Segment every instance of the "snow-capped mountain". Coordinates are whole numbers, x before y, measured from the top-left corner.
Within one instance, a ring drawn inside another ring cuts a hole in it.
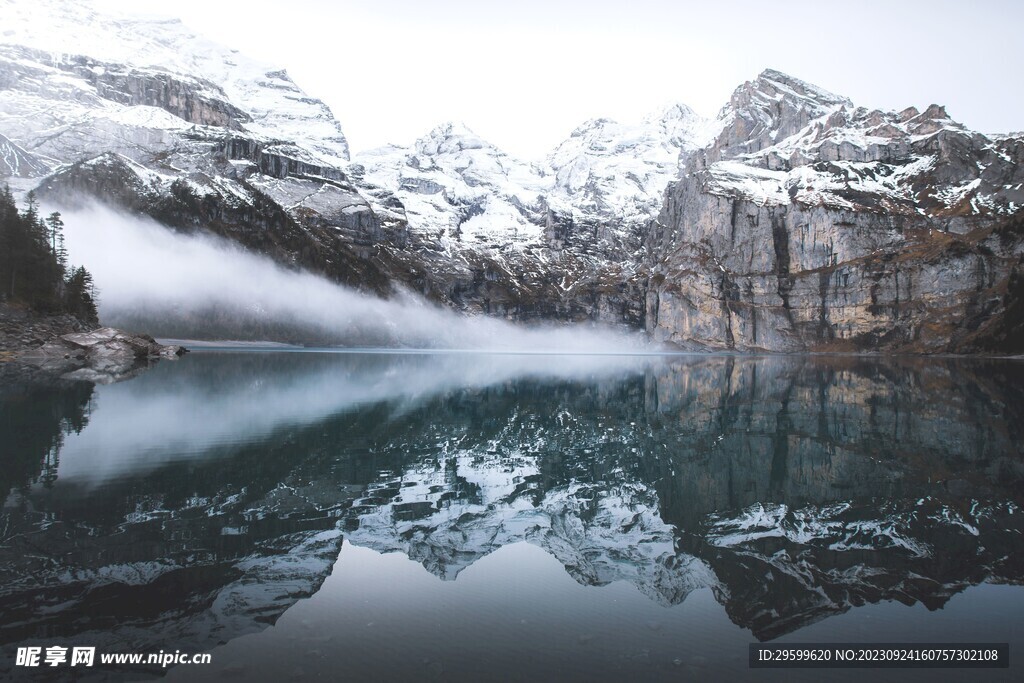
[[[385,295],[404,287],[464,310],[521,318],[601,319],[640,325],[638,259],[622,257],[640,251],[640,226],[658,204],[644,193],[659,193],[674,174],[678,147],[690,139],[680,128],[690,115],[680,107],[649,123],[647,132],[623,128],[624,140],[606,132],[578,148],[560,149],[552,166],[518,162],[459,126],[440,126],[408,149],[376,150],[349,165],[347,146],[336,120],[322,103],[302,93],[280,68],[260,64],[196,36],[179,22],[109,17],[94,11],[87,2],[22,4],[6,0],[8,28],[0,38],[0,68],[6,76],[0,95],[0,129],[27,153],[43,161],[35,177],[54,167],[57,171],[39,182],[42,197],[66,203],[83,194],[147,214],[177,229],[212,231],[292,265],[305,267],[352,286]],[[595,164],[596,172],[579,185],[581,163],[605,154],[604,144],[628,151]],[[576,167],[573,183],[558,180],[558,169],[567,164]],[[607,221],[602,213],[619,209],[630,221]],[[635,161],[654,147],[660,151],[653,163]],[[616,174],[616,163],[636,168],[629,173]]]
[[[680,175],[680,158],[707,144],[713,137],[718,122],[704,120],[683,104],[677,102],[647,117],[638,125],[623,124],[607,119],[594,119],[579,127],[548,156],[547,163],[555,175],[555,191],[578,211],[595,220],[614,215],[626,224],[643,225],[659,210],[665,187]]]
[[[376,219],[366,199],[344,181],[349,148],[337,122],[323,103],[303,93],[281,69],[261,64],[197,36],[178,21],[123,18],[98,12],[86,1],[25,3],[5,0],[0,8],[5,18],[0,43],[0,132],[56,173],[37,181],[40,195],[68,204],[84,195],[151,216],[175,229],[211,231],[289,264],[300,265],[347,283],[380,292],[387,290],[388,277],[358,249],[386,230]]]
[[[776,71],[769,70],[737,89],[718,119],[722,129],[716,140],[697,160],[707,172],[710,192],[780,206],[791,202],[835,208],[946,217],[994,214],[1008,216],[1024,204],[1023,178],[1014,160],[1020,140],[987,138],[952,120],[941,106],[933,105],[920,113],[914,106],[897,113],[855,107],[851,101]]]
[[[194,124],[245,131],[258,139],[292,145],[312,162],[340,166],[349,159],[348,145],[340,127],[325,104],[304,94],[280,68],[274,69],[199,36],[177,20],[140,19],[99,12],[86,0],[26,2],[4,0],[1,6],[4,20],[0,43],[31,50],[4,49],[7,69],[14,68],[19,82],[6,93],[4,125],[14,138],[37,141],[42,151],[51,150],[62,160],[89,153],[104,141],[94,137],[94,128],[113,124],[112,139],[121,128],[171,131]],[[126,149],[110,147],[103,151],[131,152],[131,141],[122,139]],[[43,118],[30,119],[17,114],[30,109]]]
[[[626,126],[604,119],[583,124],[542,163],[527,163],[504,153],[459,123],[439,125],[408,148],[391,146],[358,154],[348,169],[352,179],[367,196],[378,197],[373,210],[388,221],[408,227],[413,249],[422,252],[429,276],[415,281],[416,289],[467,310],[520,318],[596,319],[615,324],[639,324],[642,308],[638,298],[644,227],[657,212],[664,189],[679,173],[680,155],[695,150],[697,137],[708,125],[683,105],[675,105],[639,124]]]
[[[447,250],[498,248],[516,245],[548,246],[558,250],[565,245],[552,224],[565,223],[598,225],[614,221],[616,235],[599,233],[593,241],[624,239],[650,221],[660,208],[661,197],[669,182],[679,177],[681,155],[692,153],[708,140],[715,124],[704,120],[684,105],[676,103],[632,126],[605,119],[590,120],[578,128],[541,163],[528,163],[515,159],[480,138],[463,124],[449,123],[438,126],[408,148],[392,146],[357,154],[352,168],[374,186],[391,189],[402,202],[410,230],[425,236],[443,236],[442,244]]]
[[[770,69],[739,87],[715,120],[705,120],[676,103],[632,125],[598,118],[584,123],[541,162],[518,161],[459,124],[441,124],[408,147],[391,146],[359,154],[352,162],[339,122],[323,103],[305,94],[280,67],[261,64],[196,35],[179,22],[123,18],[99,13],[86,1],[1,2],[5,25],[0,33],[0,171],[23,190],[36,185],[44,201],[70,203],[85,195],[150,216],[175,229],[214,232],[282,262],[385,297],[406,289],[459,310],[525,320],[593,321],[646,329],[653,339],[692,348],[799,349],[1011,350],[1023,348],[1016,318],[1004,314],[1017,301],[1022,237],[1012,218],[1024,203],[1024,140],[1018,135],[987,137],[954,122],[940,106],[896,112],[869,111],[811,84]]]
[[[356,156],[353,167],[370,184],[393,191],[404,208],[404,215],[399,216],[407,221],[411,231],[427,239],[434,239],[449,253],[467,248],[503,247],[515,244],[539,244],[543,242],[545,208],[542,199],[551,189],[542,169],[509,156],[482,139],[462,124],[448,123],[436,127],[409,148],[393,146],[372,150]]]
[[[1022,232],[1016,215],[1022,203],[1024,139],[1009,137],[990,139],[951,120],[940,106],[894,112],[869,111],[795,78],[770,70],[738,88],[718,119],[721,129],[714,141],[691,155],[685,176],[669,187],[662,210],[647,237],[650,283],[647,292],[646,327],[654,338],[693,347],[779,350],[893,348],[915,351],[1013,349],[1020,345],[1020,318],[1003,314],[1020,296]]]

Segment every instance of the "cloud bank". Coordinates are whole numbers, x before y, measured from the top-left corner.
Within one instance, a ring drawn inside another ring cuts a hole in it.
[[[84,265],[92,272],[100,292],[100,316],[103,323],[152,333],[158,336],[215,339],[257,339],[312,343],[328,341],[345,345],[501,351],[609,353],[644,350],[644,343],[639,336],[588,326],[523,326],[492,318],[467,316],[432,304],[409,293],[389,301],[354,291],[307,272],[290,270],[221,238],[175,233],[154,222],[97,205],[64,215],[71,262]]]

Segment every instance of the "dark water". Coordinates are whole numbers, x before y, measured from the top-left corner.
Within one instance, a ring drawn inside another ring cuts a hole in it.
[[[95,667],[86,673],[115,680],[165,675],[172,680],[856,680],[866,672],[747,669],[749,642],[1010,642],[1012,669],[999,671],[874,670],[874,680],[1020,680],[1024,645],[1024,364],[1010,361],[886,360],[845,357],[662,357],[414,355],[209,351],[159,365],[134,379],[113,385],[6,377],[0,385],[0,486],[7,494],[0,518],[0,677],[72,678],[72,669],[31,670],[13,665],[18,646],[95,646],[98,652],[212,652],[212,664],[171,667]]]

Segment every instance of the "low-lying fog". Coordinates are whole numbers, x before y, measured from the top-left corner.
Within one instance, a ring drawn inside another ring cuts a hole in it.
[[[451,349],[605,352],[637,350],[645,346],[639,336],[588,326],[523,326],[484,316],[469,317],[431,304],[410,293],[388,301],[357,292],[310,273],[286,269],[263,256],[248,252],[238,245],[216,237],[178,234],[148,219],[126,215],[98,205],[64,214],[69,260],[90,270],[100,291],[100,322],[166,337],[300,341],[329,338],[346,344]]]
[[[79,433],[69,434],[60,453],[59,484],[87,488],[110,478],[136,476],[175,461],[226,456],[245,444],[257,442],[280,430],[302,428],[370,404],[387,406],[377,419],[385,421],[452,391],[474,391],[527,379],[549,382],[576,382],[587,388],[615,384],[663,361],[654,355],[601,355],[380,354],[209,352],[191,354],[178,361],[165,361],[130,381],[97,387],[88,424]]]

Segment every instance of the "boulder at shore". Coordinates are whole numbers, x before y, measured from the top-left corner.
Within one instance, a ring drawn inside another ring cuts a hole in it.
[[[92,381],[114,381],[123,377],[152,359],[163,358],[176,358],[187,352],[186,348],[175,345],[161,345],[148,335],[133,335],[111,327],[103,327],[90,331],[70,333],[52,339],[41,346],[18,354],[18,360],[43,369],[50,369],[86,375]]]

